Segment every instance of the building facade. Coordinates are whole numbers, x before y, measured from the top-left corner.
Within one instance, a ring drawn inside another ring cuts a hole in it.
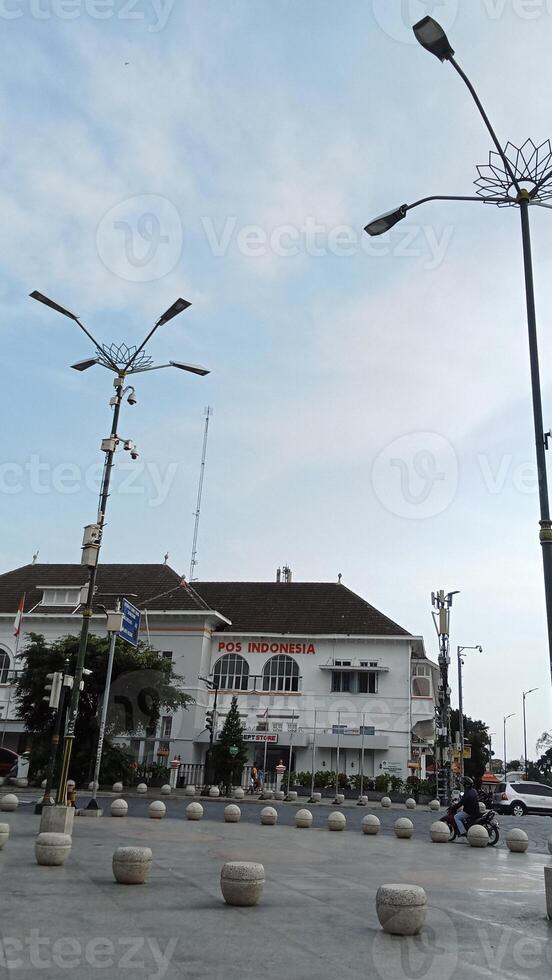
[[[233,696],[237,698],[246,740],[250,745],[249,761],[272,770],[280,762],[294,771],[337,770],[351,776],[363,771],[368,779],[386,771],[404,778],[413,772],[424,778],[427,758],[433,754],[435,703],[438,669],[426,656],[422,638],[409,633],[341,583],[265,582],[194,582],[192,588],[166,565],[103,565],[98,570],[96,602],[90,627],[95,634],[106,635],[105,608],[113,607],[115,596],[127,596],[142,611],[141,639],[170,659],[194,702],[185,710],[162,717],[156,738],[145,739],[140,692],[149,682],[140,671],[133,680],[128,734],[123,738],[138,760],[157,761],[179,757],[184,765],[202,765],[211,739],[206,726],[207,713],[214,710],[214,738],[221,730]],[[24,654],[26,633],[42,633],[48,642],[81,631],[81,592],[88,574],[80,565],[33,565],[0,575],[0,740],[7,747],[22,751],[27,739],[14,702],[15,681],[22,662],[17,657],[13,625],[20,599],[25,599],[18,653]],[[116,679],[110,694],[110,713],[121,710]],[[128,703],[128,682],[125,678],[125,697]]]

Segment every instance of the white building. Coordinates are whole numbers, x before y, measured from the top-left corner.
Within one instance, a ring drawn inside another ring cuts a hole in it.
[[[339,771],[357,774],[363,752],[365,776],[371,777],[387,770],[404,778],[413,771],[424,777],[427,756],[432,755],[437,667],[426,658],[423,639],[410,634],[342,584],[290,582],[196,582],[192,589],[167,565],[103,565],[98,570],[96,604],[90,629],[105,636],[105,613],[99,606],[113,607],[115,594],[128,596],[142,611],[141,639],[172,659],[176,672],[185,677],[185,689],[196,701],[188,710],[162,718],[156,741],[145,742],[140,705],[147,678],[138,673],[129,699],[127,677],[124,698],[118,697],[119,681],[112,686],[110,710],[128,712],[130,745],[137,757],[164,758],[179,755],[183,764],[202,764],[209,741],[205,713],[214,706],[214,693],[201,677],[218,686],[216,728],[220,731],[234,693],[237,697],[247,740],[251,743],[250,762],[264,763],[270,771],[281,760],[298,772],[319,769],[335,770],[339,752]],[[27,739],[13,701],[16,664],[13,625],[19,600],[26,595],[20,652],[24,650],[26,632],[42,633],[48,641],[81,631],[80,591],[87,579],[87,570],[79,565],[34,564],[0,575],[0,738],[6,747],[22,750]]]

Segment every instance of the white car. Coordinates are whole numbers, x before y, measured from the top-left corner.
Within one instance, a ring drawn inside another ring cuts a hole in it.
[[[552,816],[552,786],[535,782],[519,780],[515,782],[500,783],[496,788],[493,799],[493,808],[499,812],[511,814],[518,817],[528,813],[545,814]]]

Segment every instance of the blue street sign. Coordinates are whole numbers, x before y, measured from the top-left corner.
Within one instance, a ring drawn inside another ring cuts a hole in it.
[[[138,646],[141,616],[140,610],[123,597],[121,605],[122,619],[122,626],[118,636],[135,647]]]

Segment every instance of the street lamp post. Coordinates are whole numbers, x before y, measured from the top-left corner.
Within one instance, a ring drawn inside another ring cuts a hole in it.
[[[463,651],[472,650],[476,650],[482,653],[482,646],[478,645],[474,646],[457,646],[458,675],[459,714],[460,757],[460,773],[463,778],[464,774],[464,732],[463,709],[463,689],[462,678],[463,656],[462,658]]]
[[[504,717],[503,724],[503,740],[504,762],[504,779],[506,782],[507,770],[507,753],[506,730],[506,724],[509,718],[513,717],[516,713],[511,713]]]
[[[489,771],[493,774],[492,755],[493,757],[492,746],[492,736],[496,736],[497,732],[488,732],[489,756]]]
[[[527,691],[523,692],[522,700],[523,706],[523,720],[524,742],[524,769],[526,780],[528,777],[527,743],[526,707],[526,699],[528,695],[538,690],[538,688],[534,688]]]
[[[188,308],[192,304],[180,298],[158,319],[138,348],[125,345],[101,345],[81,322],[79,317],[40,292],[34,290],[31,297],[75,322],[92,342],[97,355],[77,363],[71,366],[80,373],[97,364],[114,373],[113,385],[116,393],[110,400],[110,406],[114,409],[110,436],[102,441],[101,448],[105,455],[96,522],[86,527],[83,542],[81,563],[88,568],[88,581],[82,615],[82,622],[74,680],[65,728],[62,762],[58,790],[58,802],[65,803],[67,782],[74,738],[80,691],[84,668],[90,622],[92,616],[98,563],[109,495],[110,481],[116,451],[121,442],[134,460],[139,456],[133,440],[122,438],[118,433],[119,418],[124,396],[132,406],[137,401],[133,385],[125,386],[125,380],[127,376],[168,367],[174,367],[203,376],[210,372],[200,366],[174,361],[161,365],[153,365],[151,358],[144,353],[145,346],[157,329]]]
[[[448,61],[463,80],[475,102],[496,149],[490,153],[488,164],[478,166],[477,196],[432,195],[388,212],[366,225],[365,230],[371,236],[381,235],[403,219],[409,211],[429,201],[468,201],[491,204],[501,207],[518,207],[520,211],[524,268],[534,427],[538,478],[540,513],[540,528],[539,537],[542,553],[546,606],[550,670],[552,676],[552,534],[545,453],[548,446],[548,435],[544,432],[539,364],[529,217],[529,206],[552,207],[548,202],[552,197],[552,147],[549,140],[538,145],[528,138],[520,148],[508,142],[504,148],[500,143],[473,85],[454,58],[454,52],[442,27],[432,17],[425,17],[412,28],[419,43],[443,62]]]

